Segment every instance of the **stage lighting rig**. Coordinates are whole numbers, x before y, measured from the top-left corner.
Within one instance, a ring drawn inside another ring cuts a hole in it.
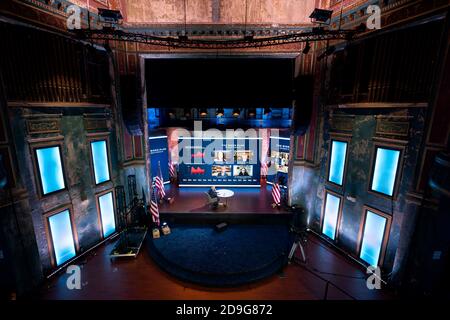
[[[185,30],[175,37],[169,36],[158,36],[145,33],[133,32],[125,28],[118,28],[123,20],[122,14],[117,10],[111,10],[98,8],[101,25],[104,27],[100,29],[92,28],[74,30],[81,39],[115,41],[121,41],[148,44],[158,46],[164,46],[178,48],[219,50],[220,49],[257,48],[289,44],[295,43],[336,40],[351,40],[355,34],[361,32],[361,29],[345,30],[329,30],[328,26],[331,22],[331,18],[333,11],[316,8],[310,16],[312,22],[318,26],[291,33],[268,36],[257,36],[245,30],[243,38],[210,39],[194,37],[188,37]],[[218,33],[222,35],[221,31]]]

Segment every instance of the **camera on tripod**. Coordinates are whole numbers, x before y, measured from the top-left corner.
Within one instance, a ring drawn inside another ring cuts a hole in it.
[[[290,228],[290,232],[295,235],[295,239],[289,254],[288,259],[289,263],[294,259],[294,255],[297,249],[300,248],[303,263],[306,263],[306,255],[303,243],[306,244],[307,240],[307,216],[303,208],[295,206],[291,206],[290,209],[293,214],[291,223]]]

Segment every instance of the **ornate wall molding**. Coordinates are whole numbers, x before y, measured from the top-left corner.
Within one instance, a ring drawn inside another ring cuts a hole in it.
[[[375,134],[378,136],[395,136],[405,138],[409,137],[409,130],[410,126],[409,117],[395,117],[395,118],[387,116],[376,116],[376,130]]]
[[[30,119],[26,120],[28,134],[33,134],[54,133],[60,133],[61,131],[61,119],[59,118],[45,118],[41,119]]]

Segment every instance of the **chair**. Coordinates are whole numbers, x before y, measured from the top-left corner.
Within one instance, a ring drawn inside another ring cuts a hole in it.
[[[211,197],[208,192],[204,192],[205,196],[206,196],[207,204],[211,206],[212,207],[217,208],[220,204],[221,206],[221,204],[218,199],[216,199]]]

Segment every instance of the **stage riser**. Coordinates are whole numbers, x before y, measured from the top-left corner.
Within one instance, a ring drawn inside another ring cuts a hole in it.
[[[161,213],[160,215],[161,221],[165,221],[169,223],[186,224],[216,224],[221,222],[225,222],[233,224],[287,224],[291,222],[292,214],[288,213],[278,214],[251,214],[245,213],[239,214],[235,213],[231,214],[216,213],[218,214],[202,213],[192,213],[188,214],[184,213]]]

